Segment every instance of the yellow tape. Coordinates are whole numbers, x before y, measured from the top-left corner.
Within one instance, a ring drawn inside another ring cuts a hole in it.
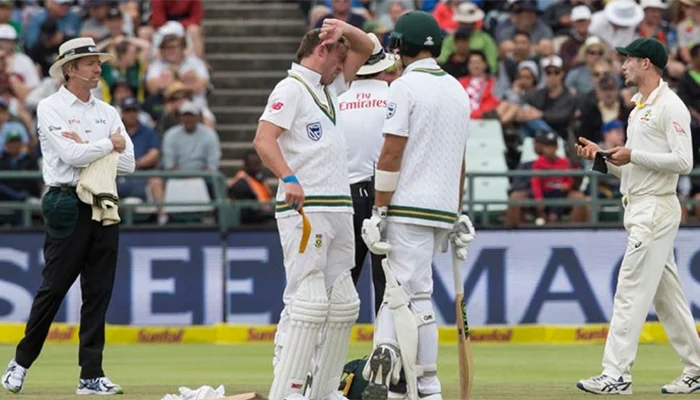
[[[273,343],[277,326],[271,325],[219,325],[176,327],[148,327],[107,325],[106,330],[106,342],[110,344],[159,343],[193,343],[216,344]],[[497,326],[475,327],[471,329],[471,340],[475,343],[553,344],[594,343],[604,343],[608,333],[608,324],[595,325],[567,326],[544,325]],[[51,326],[47,340],[48,344],[78,344],[79,325],[56,323]],[[23,338],[25,325],[18,323],[0,323],[0,344],[15,345]],[[668,343],[663,327],[657,322],[645,323],[640,339],[640,343]],[[354,326],[351,335],[351,342],[371,344],[373,340],[373,325],[359,324]],[[439,329],[439,342],[443,344],[457,343],[456,327],[442,326]],[[696,327],[700,332],[700,323]]]
[[[299,253],[304,253],[306,249],[311,232],[311,225],[302,208],[299,212],[302,218],[302,236],[299,248]]]

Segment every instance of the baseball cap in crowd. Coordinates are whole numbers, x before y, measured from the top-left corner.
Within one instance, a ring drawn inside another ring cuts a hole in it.
[[[656,39],[652,38],[640,38],[635,40],[626,47],[616,47],[617,52],[625,56],[634,57],[643,59],[645,58],[649,59],[652,64],[658,68],[663,70],[666,66],[668,61],[668,55],[663,44]]]
[[[624,128],[624,127],[623,123],[619,120],[613,120],[606,123],[601,126],[601,134],[605,134],[613,129]]]
[[[556,55],[552,55],[542,59],[541,62],[541,66],[543,70],[550,67],[561,69],[563,68],[563,61],[560,57]]]
[[[641,0],[640,4],[643,10],[644,9],[650,8],[663,9],[667,9],[668,6],[663,1],[659,0]]]
[[[591,11],[590,10],[587,6],[583,5],[578,5],[580,6],[577,6],[572,9],[570,17],[572,21],[590,20],[592,15]]]
[[[609,73],[604,73],[601,77],[598,84],[600,89],[603,90],[614,90],[618,89],[618,84],[614,77]]]
[[[556,132],[548,131],[539,131],[535,138],[536,142],[538,142],[544,145],[554,145],[558,144],[558,135]]]
[[[537,5],[537,0],[516,0],[510,4],[510,11],[513,13],[525,12],[526,11],[539,12],[538,3]]]
[[[529,70],[535,78],[535,82],[539,82],[539,69],[534,61],[530,60],[526,60],[520,62],[517,67],[518,71],[525,69]]]
[[[5,142],[9,142],[15,140],[19,140],[20,142],[23,138],[21,134],[18,130],[9,130],[5,135]]]
[[[184,114],[192,114],[199,115],[201,112],[201,108],[195,103],[191,101],[186,101],[180,106],[178,111],[181,115]]]
[[[0,25],[0,40],[16,40],[17,38],[17,32],[14,27],[8,24],[4,24]]]
[[[141,106],[137,99],[133,97],[127,97],[122,100],[122,101],[120,106],[122,110],[122,111],[131,110],[140,110]]]

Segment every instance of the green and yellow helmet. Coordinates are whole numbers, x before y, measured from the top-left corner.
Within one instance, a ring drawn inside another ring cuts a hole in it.
[[[398,49],[400,54],[408,56],[415,56],[422,50],[430,50],[434,57],[439,56],[442,43],[442,31],[434,17],[429,13],[422,11],[411,11],[401,16],[396,23],[393,31],[390,36],[390,49]]]

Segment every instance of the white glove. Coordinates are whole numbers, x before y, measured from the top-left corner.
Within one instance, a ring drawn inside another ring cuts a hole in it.
[[[475,239],[475,231],[471,221],[467,215],[460,215],[457,221],[456,221],[452,230],[448,235],[448,239],[452,244],[458,259],[462,260],[466,260],[469,244]]]
[[[373,209],[373,214],[371,218],[363,220],[362,229],[362,237],[369,250],[374,254],[381,255],[387,255],[391,250],[391,245],[385,241],[386,218],[388,211],[388,207],[375,207]]]

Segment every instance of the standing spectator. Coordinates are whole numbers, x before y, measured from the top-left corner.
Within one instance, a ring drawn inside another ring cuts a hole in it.
[[[221,156],[221,150],[217,133],[200,122],[201,109],[196,103],[188,101],[182,104],[179,109],[180,124],[171,128],[164,134],[162,151],[163,159],[163,167],[168,170],[191,171],[210,171],[218,169]]]
[[[503,53],[513,45],[514,35],[518,32],[527,32],[537,52],[543,41],[551,42],[553,35],[551,28],[544,23],[538,16],[539,9],[536,0],[515,0],[510,6],[511,18],[499,23],[496,29],[495,34],[496,43],[501,47]]]
[[[202,27],[204,12],[202,0],[180,0],[176,1],[166,0],[151,0],[151,24],[156,28],[160,28],[169,21],[178,21],[186,30],[187,34],[192,40],[195,55],[201,59],[205,59],[205,49],[203,32]]]
[[[625,46],[637,38],[636,27],[644,18],[644,12],[638,4],[632,0],[616,0],[608,2],[603,10],[592,15],[591,22],[589,29],[589,34],[597,36],[611,48]]]
[[[326,15],[317,20],[314,27],[317,28],[321,28],[325,19],[338,19],[358,28],[362,29],[366,22],[366,18],[360,14],[356,14],[351,7],[350,0],[332,0],[332,12]]]
[[[469,41],[469,32],[460,29],[450,36],[453,40],[453,44],[454,50],[448,60],[440,65],[443,70],[457,79],[461,79],[469,74],[468,69],[468,61],[470,52]]]
[[[690,64],[691,62],[690,49],[696,44],[700,43],[700,0],[679,0],[685,9],[686,14],[686,18],[678,23],[677,28],[678,53],[680,61],[686,64]]]
[[[625,127],[630,111],[622,96],[619,93],[619,85],[612,75],[606,74],[599,79],[594,95],[584,96],[581,101],[580,109],[579,130],[577,137],[583,137],[597,143],[602,140],[601,133],[601,127],[605,124],[614,121],[625,121]]]
[[[6,75],[8,84],[15,96],[22,102],[35,86],[37,86],[40,81],[38,73],[33,61],[27,55],[20,52],[16,52],[15,44],[16,36],[16,32],[12,26],[8,25],[0,25],[0,49],[4,54],[4,69],[3,71]]]
[[[30,48],[37,42],[41,32],[41,26],[44,21],[49,18],[53,18],[57,20],[59,29],[68,37],[77,37],[80,32],[81,24],[80,16],[70,9],[74,0],[46,0],[46,9],[42,9],[32,17],[28,25],[25,35],[25,47]]]
[[[573,26],[569,34],[570,37],[563,43],[560,49],[559,54],[563,61],[566,68],[571,68],[575,65],[576,59],[578,56],[580,47],[584,44],[588,37],[588,31],[592,14],[589,8],[584,5],[580,5],[573,8],[571,12],[571,18]]]
[[[482,21],[485,13],[474,4],[469,2],[462,2],[458,6],[453,18],[457,23],[457,30],[443,40],[440,57],[436,60],[441,64],[447,63],[452,55],[456,52],[456,41],[458,36],[462,39],[466,38],[468,41],[468,49],[482,51],[486,56],[491,73],[495,74],[497,70],[498,58],[498,50],[493,38],[487,33],[476,26]]]
[[[508,89],[512,87],[512,82],[517,78],[518,68],[521,62],[530,60],[536,63],[535,65],[539,65],[539,57],[533,54],[530,37],[529,33],[519,31],[514,34],[513,41],[514,45],[512,53],[504,58],[500,64],[498,70],[498,78],[495,92],[498,98],[503,96]]]
[[[59,53],[59,45],[74,38],[66,35],[59,28],[57,19],[53,18],[48,18],[41,24],[39,37],[33,46],[28,50],[28,54],[31,59],[40,66],[42,72],[42,76],[49,77],[49,69]]]
[[[498,100],[493,93],[493,89],[495,84],[495,80],[488,72],[488,67],[485,55],[479,51],[473,51],[469,54],[468,69],[469,75],[460,79],[460,82],[468,93],[471,104],[471,119],[481,119],[495,116],[495,111],[498,105]]]
[[[498,105],[496,111],[502,125],[507,126],[514,122],[523,103],[525,96],[537,89],[539,78],[539,69],[535,62],[530,60],[522,61],[518,66],[518,73],[517,77],[514,81],[512,87],[507,90],[503,98]]]
[[[566,88],[573,94],[584,96],[594,90],[593,77],[594,70],[601,62],[606,55],[607,50],[603,42],[595,36],[589,36],[585,43],[580,49],[577,59],[579,65],[571,70],[566,76],[565,83]]]
[[[4,142],[0,156],[0,171],[36,171],[39,169],[37,160],[31,153],[27,152],[22,143],[23,137],[18,131],[7,131],[2,137]],[[0,201],[25,201],[31,197],[37,198],[41,198],[41,185],[39,181],[32,179],[9,179],[0,181]],[[11,221],[13,225],[20,225],[23,211],[18,211],[14,213]]]
[[[565,90],[563,83],[564,75],[563,62],[559,56],[552,56],[542,60],[542,68],[545,72],[545,87],[537,90],[525,98],[525,105],[521,107],[516,120],[522,123],[521,130],[521,136],[533,136],[539,131],[556,131],[565,141],[568,136],[568,127],[572,120],[576,107],[575,98]]]
[[[252,200],[261,203],[256,206],[246,207],[242,207],[240,213],[241,223],[246,224],[260,223],[274,220],[274,215],[270,203],[272,199],[272,193],[270,188],[265,179],[262,167],[262,163],[256,151],[253,150],[246,153],[244,157],[244,166],[227,184],[229,197],[233,200]]]

